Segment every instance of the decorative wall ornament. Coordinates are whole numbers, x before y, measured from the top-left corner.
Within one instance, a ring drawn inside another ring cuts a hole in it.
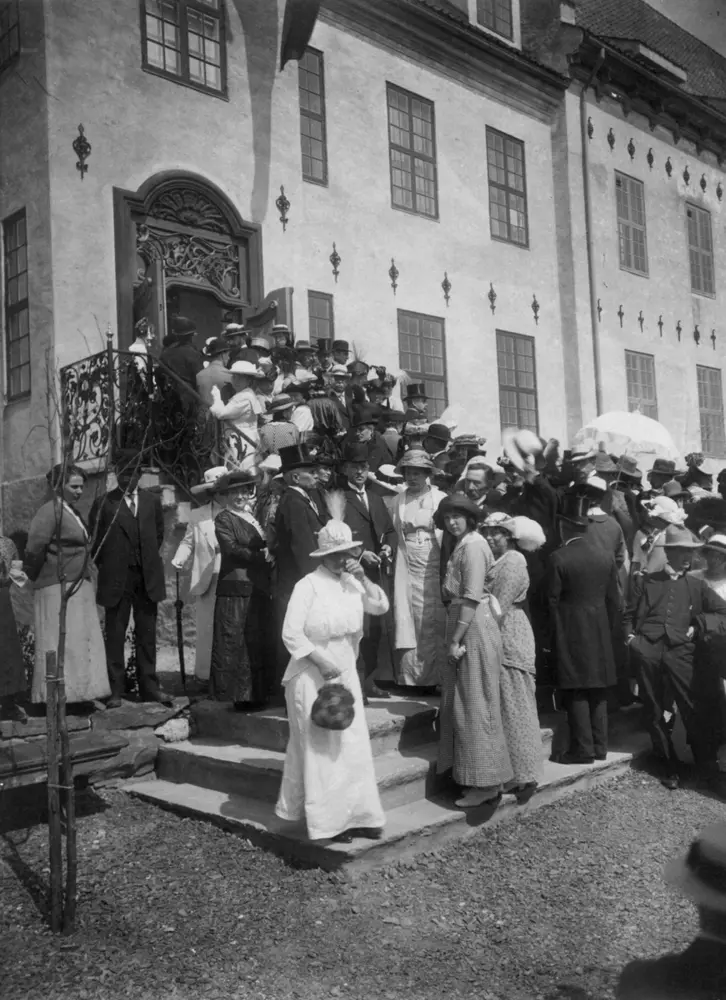
[[[495,312],[496,304],[495,306],[497,296],[492,283],[490,283],[490,289],[487,296],[489,300],[492,314],[496,313]]]
[[[693,333],[693,338],[697,346],[700,345],[700,341],[701,337],[700,331],[698,325],[695,325]]]
[[[649,148],[646,158],[650,169],[652,170],[654,163],[654,156],[652,148]]]
[[[76,168],[80,171],[81,177],[83,181],[85,173],[89,170],[88,166],[85,162],[91,154],[92,148],[90,143],[86,137],[83,124],[79,124],[78,129],[78,135],[73,141],[72,148],[77,157]]]
[[[154,260],[162,261],[165,278],[174,278],[189,286],[207,286],[221,293],[230,304],[235,300],[242,301],[239,251],[237,245],[185,233],[170,233],[166,230],[145,224],[137,225],[137,252],[147,265]]]
[[[623,325],[624,312],[622,304],[620,304],[617,315],[619,316],[620,324],[620,325],[622,329]]]
[[[329,258],[333,271],[334,278],[336,283],[338,282],[339,270],[341,262],[341,257],[337,250],[335,242],[333,244],[333,250]]]
[[[591,117],[588,117],[587,124],[587,133],[590,140],[593,138],[594,128]]]
[[[713,350],[716,350],[716,333],[715,329],[712,329],[710,337],[710,339],[712,343]]]
[[[702,190],[705,193],[707,186],[707,181],[704,173],[701,178],[699,183]]]
[[[450,294],[452,286],[451,282],[448,278],[447,272],[444,273],[444,278],[441,284],[442,289],[444,293],[444,296],[447,307],[448,307],[450,299]]]
[[[201,192],[190,188],[175,188],[161,194],[153,200],[149,208],[148,215],[158,220],[168,221],[199,229],[225,234],[229,234],[229,224],[218,207]]]
[[[669,178],[671,177],[673,168],[672,163],[670,157],[668,157],[665,164],[665,169],[667,174]]]
[[[602,313],[603,311],[600,299],[598,299],[597,302],[597,306],[598,322],[602,321],[601,320]]]
[[[397,288],[397,280],[399,276],[399,271],[395,264],[395,260],[391,257],[391,266],[388,272],[392,288],[395,296]]]
[[[676,331],[677,333],[678,341],[681,342],[682,326],[681,321],[679,320],[676,325]]]
[[[663,320],[662,315],[659,315],[658,321],[657,324],[659,328],[660,337],[662,338],[663,334],[663,328],[664,324]]]
[[[716,188],[716,192],[719,202],[722,200],[723,194],[723,188],[721,183],[720,180]]]
[[[629,155],[632,161],[635,155],[635,145],[632,137],[631,137],[628,144],[627,149]]]
[[[683,171],[683,179],[686,185],[688,185],[690,181],[690,173],[688,169],[688,166],[686,165]]]
[[[280,215],[280,220],[283,227],[283,232],[285,232],[288,221],[288,215],[291,205],[289,199],[285,196],[284,186],[281,186],[279,195],[275,203]]]
[[[534,315],[535,324],[538,325],[538,315],[540,310],[540,306],[536,298],[536,295],[533,295],[533,299],[531,305],[532,310]]]
[[[611,150],[613,150],[615,145],[615,135],[613,131],[612,126],[607,135],[607,140]]]
[[[639,324],[641,332],[643,332],[644,324],[644,318],[642,310],[640,310],[637,320]]]

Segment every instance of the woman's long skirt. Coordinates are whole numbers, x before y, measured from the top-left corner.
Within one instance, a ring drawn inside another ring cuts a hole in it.
[[[465,787],[490,788],[511,781],[513,773],[501,718],[500,685],[502,648],[499,630],[485,598],[479,605],[464,638],[466,653],[455,666],[447,661],[442,682],[438,768],[441,773],[453,767],[453,780]],[[460,604],[452,603],[448,609],[446,629],[448,646],[460,615]]]
[[[214,617],[216,602],[216,587],[211,587],[208,592],[196,598],[196,639],[195,662],[195,677],[200,681],[208,681],[210,677],[212,649],[214,630]]]
[[[22,648],[16,624],[9,587],[0,587],[0,697],[22,694],[26,691],[27,681],[23,658]]]
[[[538,783],[542,775],[543,763],[542,741],[535,696],[535,675],[512,666],[504,666],[501,671],[500,682],[501,714],[505,738],[514,774],[514,784],[519,785]]]
[[[218,701],[249,702],[263,702],[269,697],[273,663],[271,657],[267,655],[267,635],[271,625],[271,602],[262,591],[253,591],[251,596],[231,595],[217,595],[215,603],[210,678],[210,694]]]
[[[107,670],[105,649],[95,597],[95,589],[90,580],[84,580],[79,589],[68,601],[66,617],[66,639],[64,668],[66,699],[69,704],[110,697],[111,693]],[[35,662],[31,696],[34,703],[46,702],[46,670],[45,655],[47,651],[57,651],[58,645],[61,584],[54,584],[34,591],[35,611]]]
[[[306,820],[308,836],[312,840],[327,839],[354,828],[383,828],[385,820],[377,785],[361,687],[355,665],[355,652],[350,648],[344,658],[335,658],[342,671],[339,681],[354,694],[355,716],[349,729],[335,731],[318,727],[311,720],[311,710],[323,681],[319,670],[312,664],[291,679],[285,686],[290,733],[285,760],[282,784],[275,812],[280,818],[290,821]]]
[[[443,641],[446,613],[441,597],[441,587],[439,561],[439,547],[432,542],[432,537],[425,537],[419,542],[416,536],[406,542],[406,557],[409,579],[410,605],[417,647],[399,650],[400,658],[397,672],[399,681],[403,686],[432,686],[440,684],[445,662],[445,647]]]

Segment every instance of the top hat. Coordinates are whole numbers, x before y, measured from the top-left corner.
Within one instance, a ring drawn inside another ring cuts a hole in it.
[[[686,857],[669,863],[665,870],[665,880],[679,889],[699,906],[718,912],[726,912],[726,824],[720,823],[709,826],[693,841]]]
[[[184,336],[189,336],[195,334],[197,329],[196,324],[192,320],[182,316],[176,316],[172,318],[171,326],[172,331],[177,337]]]
[[[451,430],[444,424],[435,422],[430,424],[427,431],[427,437],[431,437],[435,440],[445,444],[449,443],[451,439]]]
[[[654,543],[654,547],[695,549],[703,547],[703,542],[699,539],[687,528],[683,525],[675,524],[669,524],[662,536]]]
[[[294,401],[286,393],[280,393],[267,403],[266,409],[268,413],[274,413],[286,410],[295,406]]]
[[[589,525],[587,514],[590,504],[590,499],[582,493],[573,491],[568,491],[563,494],[561,508],[557,515],[559,519],[563,520],[571,525],[584,531]]]
[[[207,342],[204,349],[204,353],[209,357],[215,357],[230,350],[229,344],[222,338],[218,338],[213,338]]]
[[[213,488],[215,493],[221,493],[241,486],[258,484],[260,480],[260,475],[254,467],[246,469],[233,470],[218,478]]]
[[[354,406],[352,415],[351,424],[352,428],[370,424],[376,425],[380,419],[380,407],[368,403]]]
[[[426,388],[424,383],[409,383],[406,387],[406,391],[405,396],[406,400],[410,400],[416,398],[427,400]]]
[[[642,473],[638,466],[636,458],[632,456],[622,455],[618,462],[617,471],[620,478],[627,477],[638,481],[642,480]]]
[[[190,492],[195,495],[208,492],[214,489],[219,480],[223,477],[227,475],[228,471],[226,466],[218,466],[205,470],[202,483],[191,487]]]
[[[317,350],[319,354],[327,354],[331,353],[332,349],[333,342],[331,338],[322,338],[318,337],[316,343]]]
[[[283,472],[306,467],[311,467],[316,463],[306,444],[301,443],[299,444],[291,445],[280,447],[278,452],[281,462],[281,471]]]
[[[349,343],[344,340],[334,340],[332,346],[332,351],[335,352],[341,351],[350,352]]]
[[[368,463],[369,461],[368,449],[366,443],[351,443],[346,445],[343,451],[342,458],[342,462],[348,462],[357,464]]]
[[[307,353],[305,352],[315,353],[315,348],[311,346],[310,342],[304,340],[296,341],[295,348],[296,353]]]
[[[347,366],[349,373],[350,371],[351,376],[367,374],[371,367],[359,359],[356,359]]]
[[[674,461],[665,459],[660,457],[656,458],[650,471],[657,474],[670,476],[671,478],[674,476],[676,469],[676,465]]]
[[[430,472],[434,467],[433,462],[427,452],[421,449],[410,449],[403,454],[398,463],[397,469],[400,470],[407,468],[416,468],[423,469]]]

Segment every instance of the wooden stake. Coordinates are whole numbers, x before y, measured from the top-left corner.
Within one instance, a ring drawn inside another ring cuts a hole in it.
[[[58,684],[57,655],[55,651],[47,651],[46,656],[47,751],[47,774],[50,880],[50,918],[52,931],[57,933],[61,930],[63,903],[63,878],[62,841],[59,780],[60,774],[58,719]]]
[[[64,674],[66,640],[67,610],[69,597],[74,591],[66,587],[65,580],[62,580],[59,616],[57,683],[58,693],[58,720],[60,759],[60,774],[62,778],[66,844],[66,877],[62,927],[64,935],[73,933],[75,922],[77,873],[76,829],[73,770],[71,762],[66,710],[66,700]]]

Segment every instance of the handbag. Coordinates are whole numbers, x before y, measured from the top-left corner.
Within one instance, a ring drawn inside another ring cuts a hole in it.
[[[331,730],[345,730],[351,725],[355,714],[353,693],[341,683],[326,683],[319,690],[311,711],[311,721],[318,727]]]

